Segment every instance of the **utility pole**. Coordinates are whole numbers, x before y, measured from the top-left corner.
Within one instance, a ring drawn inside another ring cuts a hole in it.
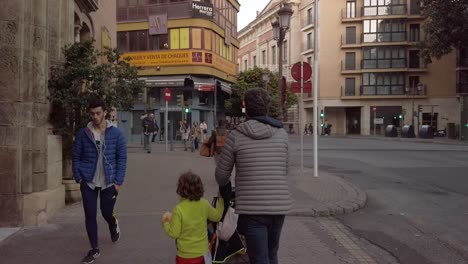
[[[314,177],[318,177],[318,103],[319,97],[318,99],[319,81],[319,46],[319,0],[315,0],[314,5],[314,11],[315,15],[314,22],[314,64],[313,83],[314,81],[313,88],[314,95],[313,104],[314,102],[313,111],[314,131],[313,135],[314,149]]]

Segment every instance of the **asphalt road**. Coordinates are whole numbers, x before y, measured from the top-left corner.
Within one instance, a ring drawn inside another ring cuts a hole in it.
[[[324,137],[319,140],[319,168],[324,171],[331,172],[352,182],[368,193],[368,205],[356,213],[340,217],[341,222],[351,228],[355,234],[386,250],[393,255],[402,263],[414,264],[437,263],[468,263],[468,145],[451,145],[427,143],[416,143],[367,139],[358,139],[331,137]],[[305,137],[305,167],[313,167],[313,152],[312,137]],[[299,164],[299,137],[292,137],[292,161]]]

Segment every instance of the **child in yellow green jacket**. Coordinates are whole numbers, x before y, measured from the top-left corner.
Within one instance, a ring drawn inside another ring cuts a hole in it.
[[[209,247],[207,227],[207,220],[214,222],[219,222],[222,217],[224,209],[224,203],[221,197],[217,204],[214,209],[209,202],[203,198],[204,191],[203,184],[199,176],[191,172],[186,172],[179,177],[177,189],[177,193],[180,197],[180,203],[174,209],[172,213],[166,212],[162,217],[163,228],[168,235],[176,240],[177,248],[176,264],[205,264],[204,256],[209,254]]]

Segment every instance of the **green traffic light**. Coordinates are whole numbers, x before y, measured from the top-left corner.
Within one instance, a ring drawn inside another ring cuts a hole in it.
[[[189,111],[189,109],[187,108],[185,108],[185,112],[188,113]]]
[[[320,117],[323,118],[324,116],[323,112],[322,114],[321,112]]]
[[[466,123],[465,126],[466,127],[468,128],[468,123]]]
[[[403,117],[403,115],[399,115],[399,119],[402,119]]]
[[[321,124],[321,127],[324,127],[324,124]]]

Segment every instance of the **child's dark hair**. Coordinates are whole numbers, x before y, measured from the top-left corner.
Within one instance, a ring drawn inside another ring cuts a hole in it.
[[[187,172],[182,174],[179,178],[177,186],[177,194],[181,196],[183,198],[187,199],[191,201],[197,201],[201,199],[199,198],[202,198],[204,193],[204,189],[203,184],[200,177],[190,171]]]

